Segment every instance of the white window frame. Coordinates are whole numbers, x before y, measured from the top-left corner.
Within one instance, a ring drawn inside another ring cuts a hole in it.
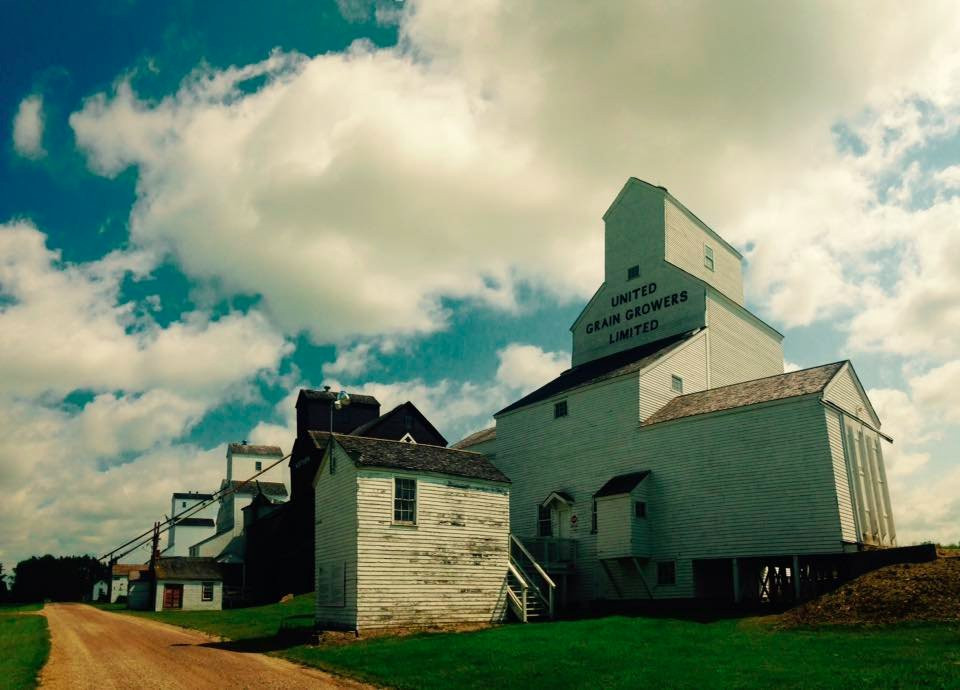
[[[683,394],[683,378],[675,374],[671,374],[671,390],[679,394]]]
[[[405,433],[403,437],[399,440],[402,442],[410,443],[414,444],[418,443],[416,441],[410,433]]]
[[[255,472],[260,472],[262,469],[262,461],[255,461]]]
[[[416,477],[400,475],[394,475],[391,479],[391,510],[392,524],[398,526],[406,526],[410,527],[417,526],[419,515],[419,483]],[[413,521],[397,520],[396,517],[397,512],[396,507],[397,495],[396,497],[397,480],[407,480],[412,481],[414,485],[413,512]]]
[[[713,249],[710,245],[704,244],[704,266],[711,272],[715,271],[715,258]]]
[[[214,593],[215,583],[212,581],[201,581],[201,602],[212,602],[214,599]],[[207,596],[207,589],[209,586],[209,596]]]

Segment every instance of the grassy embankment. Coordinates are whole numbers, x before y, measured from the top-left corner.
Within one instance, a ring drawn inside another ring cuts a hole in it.
[[[309,630],[313,595],[304,595],[287,604],[214,612],[138,613],[159,620],[231,638],[226,647],[249,651],[270,651],[298,662],[399,688],[498,687],[554,688],[667,686],[700,687],[834,687],[845,686],[890,687],[907,686],[960,687],[960,627],[951,624],[907,625],[878,628],[823,628],[807,630],[776,630],[755,620],[723,620],[707,624],[669,619],[617,617],[525,626],[511,625],[467,633],[439,633],[368,639],[349,644],[309,646],[289,630]]]
[[[28,605],[0,606],[0,688],[26,688],[35,687],[38,674],[49,654],[50,643],[46,620],[42,615],[31,614],[42,609],[41,604],[26,604]]]

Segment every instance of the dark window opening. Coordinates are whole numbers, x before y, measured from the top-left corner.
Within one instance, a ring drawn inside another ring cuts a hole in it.
[[[550,507],[538,506],[538,523],[537,534],[541,537],[547,537],[552,536],[552,531],[551,512]]]
[[[665,561],[657,563],[657,581],[658,585],[674,585],[676,582],[676,565],[675,561]]]
[[[405,429],[409,431],[413,426],[413,418],[411,414],[406,414],[404,417],[404,421]]]
[[[646,508],[646,503],[638,500],[635,504],[635,516],[638,518],[646,518],[647,513]]]
[[[627,280],[631,280],[639,277],[640,273],[640,268],[638,264],[629,268],[627,272]]]
[[[255,471],[259,472],[260,471],[262,470],[262,462],[260,461],[256,461],[255,464]]]
[[[555,403],[554,408],[554,417],[557,418],[565,417],[568,413],[567,402],[566,400]]]
[[[394,513],[394,522],[414,523],[416,519],[416,480],[403,478],[395,478]]]
[[[592,503],[591,526],[591,534],[597,534],[597,502],[595,499]]]
[[[214,582],[202,582],[202,601],[207,602],[213,601]]]

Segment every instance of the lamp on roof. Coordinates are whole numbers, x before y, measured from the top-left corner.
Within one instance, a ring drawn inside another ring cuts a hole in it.
[[[333,415],[334,409],[339,410],[350,404],[351,400],[348,394],[341,389],[336,395],[330,408],[330,419],[329,430],[331,434],[334,432],[333,419]],[[325,386],[325,391],[329,392],[330,388],[329,386]]]

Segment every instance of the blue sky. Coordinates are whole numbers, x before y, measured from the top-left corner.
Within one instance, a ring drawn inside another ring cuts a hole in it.
[[[785,334],[785,359],[801,367],[850,357],[896,443],[888,451],[900,539],[958,541],[960,417],[960,283],[957,197],[960,192],[960,64],[954,7],[932,3],[916,12],[880,2],[867,18],[854,6],[806,3],[773,9],[751,4],[599,7],[340,0],[336,2],[230,3],[6,3],[0,35],[0,467],[8,501],[0,510],[0,561],[11,562],[36,551],[97,552],[156,518],[173,490],[210,489],[222,475],[224,443],[244,438],[290,447],[294,391],[327,383],[376,394],[387,407],[411,398],[452,441],[489,423],[490,414],[569,365],[569,326],[601,278],[602,213],[630,174],[663,185],[746,255],[749,307]],[[876,36],[870,47],[848,45],[851,34]],[[64,492],[64,476],[86,490]]]

